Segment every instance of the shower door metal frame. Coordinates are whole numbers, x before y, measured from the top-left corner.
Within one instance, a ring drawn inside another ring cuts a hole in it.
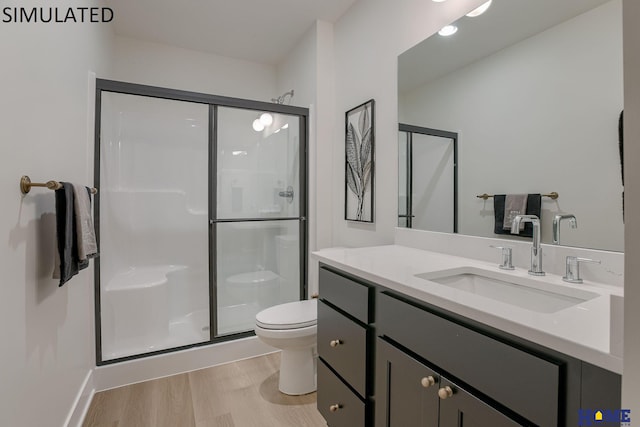
[[[307,279],[308,263],[308,223],[307,219],[308,199],[307,183],[308,153],[308,126],[309,112],[308,108],[179,90],[96,78],[94,149],[94,187],[100,189],[100,156],[101,110],[102,93],[105,92],[189,102],[207,105],[209,109],[208,150],[208,171],[209,289],[209,311],[210,331],[209,340],[191,344],[106,360],[102,359],[102,344],[100,286],[100,257],[94,258],[94,303],[96,364],[100,366],[193,348],[255,335],[255,331],[249,331],[217,336],[217,306],[216,302],[217,286],[216,228],[218,223],[234,222],[299,220],[300,292],[300,299],[306,299],[308,295]],[[217,219],[216,205],[217,199],[217,107],[228,107],[285,114],[299,117],[299,212],[297,217],[275,218]],[[100,248],[100,191],[94,197],[94,219],[98,248]]]

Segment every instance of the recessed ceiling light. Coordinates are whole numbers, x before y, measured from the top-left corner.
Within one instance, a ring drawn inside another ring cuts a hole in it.
[[[468,13],[466,16],[471,17],[476,17],[482,14],[487,11],[490,6],[493,0],[489,0],[477,8]]]
[[[458,29],[457,26],[453,25],[448,25],[444,27],[439,31],[438,30],[438,34],[442,36],[448,36],[452,35],[456,33]]]
[[[446,0],[431,0],[434,2],[443,2]]]

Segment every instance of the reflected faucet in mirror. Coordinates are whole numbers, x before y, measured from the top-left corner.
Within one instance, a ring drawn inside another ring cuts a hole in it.
[[[552,243],[556,245],[560,245],[560,227],[562,220],[567,219],[569,220],[570,228],[575,229],[577,228],[577,220],[574,214],[559,214],[554,216],[553,223],[553,232]]]
[[[528,272],[530,275],[541,276],[545,275],[545,273],[542,269],[542,249],[540,243],[541,239],[540,238],[541,234],[540,229],[540,221],[538,217],[534,215],[518,215],[513,218],[511,230],[512,234],[520,234],[520,226],[521,222],[531,222],[533,226],[533,239],[531,253],[531,265]]]

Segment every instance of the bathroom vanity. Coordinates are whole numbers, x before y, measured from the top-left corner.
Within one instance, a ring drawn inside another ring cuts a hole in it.
[[[318,318],[318,408],[330,427],[349,426],[403,427],[420,426],[579,426],[579,409],[620,409],[621,359],[611,348],[613,318],[618,314],[611,309],[612,299],[621,297],[621,289],[592,283],[579,286],[564,283],[555,275],[538,278],[529,277],[524,269],[502,273],[491,263],[394,245],[369,248],[324,250],[314,253],[320,262]]]

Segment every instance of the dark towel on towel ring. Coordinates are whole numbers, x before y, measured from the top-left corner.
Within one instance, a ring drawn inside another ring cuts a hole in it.
[[[57,246],[60,264],[60,279],[59,286],[62,286],[81,270],[88,267],[89,263],[88,259],[83,262],[79,262],[78,251],[76,217],[74,210],[74,192],[72,184],[65,182],[61,182],[63,188],[55,190],[56,220]]]
[[[510,234],[514,236],[529,237],[533,237],[533,225],[529,222],[525,223],[524,229],[518,234],[511,234],[510,230],[503,229],[505,201],[506,195],[494,195],[494,213],[495,219],[494,234]],[[541,194],[528,194],[526,212],[527,215],[535,215],[540,219],[541,207]]]

